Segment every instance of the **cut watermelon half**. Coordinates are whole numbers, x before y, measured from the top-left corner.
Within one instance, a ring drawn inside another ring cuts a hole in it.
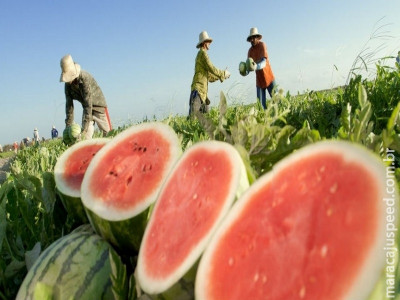
[[[385,268],[386,216],[385,199],[397,204],[398,192],[389,194],[386,187],[387,174],[383,163],[365,148],[347,142],[325,141],[302,148],[277,164],[272,171],[259,178],[234,205],[213,237],[200,261],[196,277],[195,294],[197,300],[247,299],[367,299]]]
[[[69,148],[58,157],[54,170],[54,176],[57,190],[62,202],[68,213],[84,223],[88,221],[81,200],[81,186],[84,175],[89,164],[94,156],[110,139],[106,138],[94,138],[96,139],[85,140],[75,144]]]
[[[182,151],[178,137],[171,127],[163,123],[157,122],[149,122],[132,126],[118,134],[98,152],[91,162],[84,176],[81,188],[82,201],[87,211],[89,220],[97,232],[123,251],[138,250],[148,217],[148,210],[151,204],[156,200],[159,190],[167,175],[179,157]]]
[[[179,294],[182,290],[174,287],[195,265],[216,228],[231,206],[234,201],[249,186],[244,165],[239,154],[233,146],[225,142],[211,141],[205,141],[196,144],[187,149],[170,174],[162,188],[149,220],[139,252],[136,274],[138,284],[145,293],[153,295],[163,293],[169,293],[169,299],[181,299]],[[194,278],[191,284],[194,290]],[[168,290],[172,290],[172,295]]]

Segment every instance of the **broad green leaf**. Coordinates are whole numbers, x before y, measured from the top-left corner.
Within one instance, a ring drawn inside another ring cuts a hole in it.
[[[117,252],[112,249],[112,247],[109,247],[109,257],[111,268],[111,274],[110,274],[112,285],[112,291],[114,296],[116,300],[123,300],[127,299],[128,291],[128,285],[129,283],[127,277],[127,273],[126,266],[123,264],[121,259]]]
[[[241,157],[243,162],[245,166],[248,179],[250,185],[256,180],[257,176],[257,175],[251,165],[251,162],[249,154],[245,148],[241,145],[239,144],[235,144],[235,147]]]
[[[389,133],[394,130],[395,125],[399,122],[400,118],[400,100],[397,105],[393,111],[390,118],[389,119],[387,123],[387,127],[386,127]]]
[[[55,191],[56,191],[54,176],[54,174],[49,172],[44,172],[42,176],[43,176],[43,186],[41,196],[41,200],[44,206],[46,213],[51,214],[53,210],[54,204],[56,197]]]
[[[4,272],[4,276],[7,278],[11,278],[26,267],[25,262],[14,259],[13,259],[10,264],[7,265]]]
[[[3,241],[6,236],[7,223],[6,212],[6,204],[4,200],[0,205],[0,249],[2,249],[3,245]]]
[[[40,255],[41,251],[41,243],[39,242],[37,242],[34,247],[30,251],[26,251],[25,256],[25,261],[28,272],[32,266]]]

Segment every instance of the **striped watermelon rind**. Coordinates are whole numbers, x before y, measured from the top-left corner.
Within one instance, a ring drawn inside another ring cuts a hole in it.
[[[64,144],[69,145],[71,145],[73,142],[71,138],[70,137],[69,130],[69,126],[67,127],[63,130],[63,140]]]
[[[69,135],[72,140],[77,139],[81,132],[81,128],[79,124],[75,123],[73,123],[69,128]]]
[[[84,207],[86,213],[85,214],[94,230],[115,247],[121,253],[132,256],[137,253],[141,243],[145,228],[147,224],[150,209],[146,209],[141,213],[132,218],[120,221],[109,221],[102,218],[97,215],[92,211]]]
[[[16,300],[33,300],[35,294],[40,294],[42,288],[45,288],[45,292],[52,295],[54,299],[112,299],[111,265],[109,256],[110,246],[106,241],[92,231],[88,225],[83,225],[76,230],[52,243],[39,257],[28,272],[17,294]]]

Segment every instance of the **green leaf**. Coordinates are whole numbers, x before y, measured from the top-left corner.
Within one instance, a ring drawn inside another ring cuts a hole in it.
[[[246,171],[248,179],[250,185],[257,179],[257,175],[251,165],[251,162],[249,154],[245,148],[241,145],[240,144],[236,144],[235,147],[236,149],[240,155],[245,166]]]
[[[41,243],[39,242],[37,242],[34,247],[30,251],[26,251],[25,256],[25,261],[28,272],[32,266],[38,258],[40,256],[41,250]]]
[[[112,285],[112,290],[114,297],[118,300],[122,300],[127,299],[128,291],[128,286],[127,273],[126,266],[123,264],[121,259],[117,252],[112,249],[112,247],[109,247],[109,256],[111,268],[111,274],[110,274]]]
[[[228,105],[227,107],[227,102],[225,94],[221,90],[220,95],[219,110],[220,116],[225,116],[225,115],[227,111]]]
[[[5,268],[4,274],[6,278],[11,278],[13,277],[19,272],[23,269],[25,269],[26,266],[24,261],[20,261],[15,259],[14,258],[8,266],[7,264],[6,270]]]
[[[41,196],[41,202],[42,202],[45,209],[46,213],[51,214],[53,211],[55,201],[56,197],[56,190],[54,177],[53,173],[48,172],[44,172],[42,176],[43,178],[43,186]]]
[[[2,249],[3,245],[3,241],[6,235],[7,223],[6,213],[5,206],[6,208],[5,201],[3,201],[0,206],[0,249]]]
[[[386,127],[389,133],[393,131],[396,124],[399,122],[400,118],[399,116],[400,112],[400,100],[397,105],[393,111],[387,123],[387,127]]]

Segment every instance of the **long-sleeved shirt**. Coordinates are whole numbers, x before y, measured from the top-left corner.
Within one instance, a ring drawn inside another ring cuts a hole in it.
[[[207,99],[208,87],[208,82],[213,82],[217,80],[224,81],[225,77],[225,71],[217,68],[213,65],[205,49],[201,48],[198,52],[195,62],[195,73],[192,80],[191,91],[197,90],[202,100],[204,101]]]
[[[105,98],[99,86],[96,81],[91,74],[83,70],[82,69],[79,77],[71,83],[65,83],[66,109],[66,118],[65,122],[67,126],[73,125],[74,117],[74,107],[73,100],[78,100],[82,105],[83,110],[82,121],[82,131],[86,133],[90,121],[92,121],[92,110],[104,112],[107,106]]]
[[[261,69],[260,70],[256,70],[256,86],[264,89],[268,87],[275,78],[270,65],[268,57],[267,48],[266,44],[264,42],[260,41],[257,45],[253,46],[251,46],[248,52],[248,57],[251,57],[256,63],[260,63],[263,58],[267,59],[266,60],[265,66]]]

